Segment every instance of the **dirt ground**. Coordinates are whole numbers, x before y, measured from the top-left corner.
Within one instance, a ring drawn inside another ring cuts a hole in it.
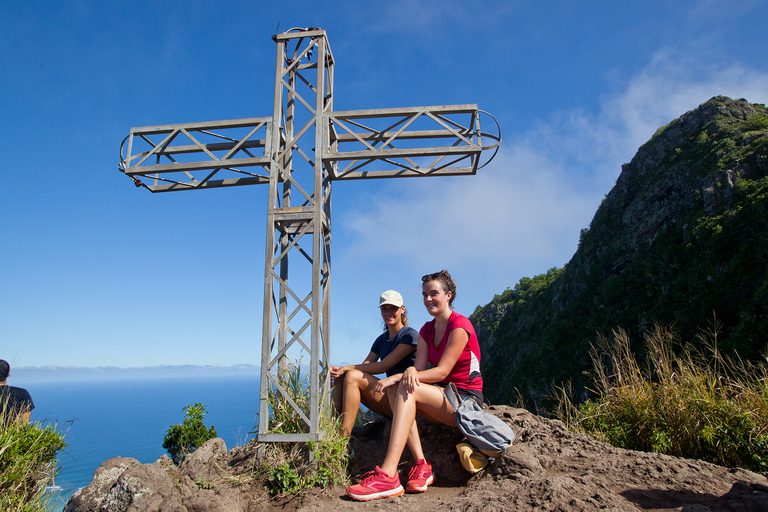
[[[493,407],[493,412],[510,423],[517,434],[518,439],[499,460],[461,485],[440,485],[440,479],[424,493],[366,502],[356,502],[346,497],[343,487],[328,489],[322,493],[298,497],[269,505],[267,509],[334,512],[369,510],[492,511],[586,511],[597,510],[620,511],[768,511],[768,480],[765,475],[738,469],[728,469],[701,461],[619,449],[597,441],[588,436],[568,431],[561,423],[536,416],[524,410],[507,407]],[[435,474],[439,477],[440,469],[435,467]]]
[[[235,512],[298,511],[334,512],[371,510],[486,511],[667,511],[698,512],[709,511],[768,512],[768,480],[765,474],[726,468],[700,461],[615,448],[583,434],[568,431],[561,423],[534,415],[525,410],[493,405],[489,410],[512,426],[518,439],[504,454],[474,477],[461,468],[455,449],[459,430],[440,425],[420,424],[419,428],[426,455],[433,465],[436,481],[426,492],[359,503],[346,497],[344,488],[340,486],[276,500],[270,499],[264,488],[232,483],[231,476],[246,464],[253,464],[253,453],[248,446],[227,451],[222,440],[211,440],[196,451],[178,468],[163,460],[143,465],[132,459],[110,459],[97,470],[92,484],[74,496],[65,508],[66,512],[108,510],[112,512],[196,512],[222,510]],[[389,420],[379,420],[353,432],[353,473],[360,475],[384,459],[389,431]],[[401,479],[407,474],[410,462],[406,453],[401,464]]]

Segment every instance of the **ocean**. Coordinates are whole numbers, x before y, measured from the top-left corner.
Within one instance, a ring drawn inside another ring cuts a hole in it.
[[[198,402],[206,406],[208,413],[204,419],[205,426],[215,426],[218,436],[224,440],[228,449],[242,445],[254,438],[257,422],[259,383],[258,376],[195,376],[128,378],[64,382],[16,383],[29,390],[35,404],[31,419],[46,424],[56,424],[58,429],[64,433],[68,446],[58,456],[60,470],[54,483],[62,489],[52,496],[52,512],[61,511],[67,500],[78,490],[91,482],[94,472],[102,462],[117,456],[132,457],[143,463],[152,463],[166,451],[162,447],[165,433],[172,424],[182,423],[184,419],[183,407]]]

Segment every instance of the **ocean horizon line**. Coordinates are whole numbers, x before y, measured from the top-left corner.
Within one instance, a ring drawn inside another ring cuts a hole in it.
[[[231,365],[195,365],[191,364],[175,365],[164,365],[135,366],[128,366],[124,367],[111,365],[87,366],[79,366],[69,365],[65,366],[55,365],[29,366],[16,366],[12,368],[16,371],[133,371],[157,369],[162,370],[185,369],[197,369],[201,370],[216,369],[259,369],[258,365],[243,364]]]
[[[231,365],[186,365],[158,365],[135,367],[103,366],[56,366],[52,365],[36,366],[20,366],[11,368],[11,379],[20,386],[23,382],[38,382],[64,380],[111,380],[137,378],[153,378],[228,377],[239,376],[260,378],[260,367],[256,365],[245,364]]]

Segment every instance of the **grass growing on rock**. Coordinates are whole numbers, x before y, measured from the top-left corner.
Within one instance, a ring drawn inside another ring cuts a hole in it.
[[[303,492],[315,487],[325,487],[338,484],[347,484],[349,479],[347,474],[348,456],[347,450],[348,438],[342,437],[339,421],[328,413],[321,416],[320,429],[325,434],[319,442],[310,441],[306,443],[267,443],[260,459],[259,475],[266,480],[267,485],[273,495],[278,496]],[[307,375],[302,375],[300,366],[289,363],[286,370],[278,376],[288,396],[285,396],[273,387],[269,389],[268,396],[271,412],[270,421],[270,431],[278,433],[303,433],[308,431],[306,423],[290,404],[289,399],[303,411],[309,411],[309,395],[307,391]],[[329,407],[320,406],[322,411],[329,411]],[[322,400],[330,398],[323,395]]]
[[[700,334],[696,344],[684,344],[672,328],[656,325],[645,338],[646,363],[642,365],[630,348],[630,339],[624,331],[616,330],[610,338],[600,337],[591,352],[593,368],[590,374],[596,397],[577,406],[565,388],[560,388],[556,394],[558,409],[556,414],[570,429],[582,431],[617,447],[703,460],[727,467],[739,467],[754,471],[766,471],[768,467],[768,368],[764,362],[755,363],[729,359],[717,350],[717,334],[720,328],[716,324]]]

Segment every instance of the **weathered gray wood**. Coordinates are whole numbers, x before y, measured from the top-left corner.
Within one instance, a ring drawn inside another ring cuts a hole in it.
[[[180,162],[169,164],[140,167],[134,167],[126,169],[125,173],[130,176],[134,176],[159,173],[165,173],[202,170],[231,167],[260,166],[269,165],[269,157],[263,157],[222,160],[216,160],[186,163]]]
[[[151,186],[153,192],[164,192],[213,188],[252,185],[268,183],[268,177],[253,177],[249,178],[238,178],[222,180],[212,180],[205,182],[198,182],[197,184],[181,183],[176,183]]]

